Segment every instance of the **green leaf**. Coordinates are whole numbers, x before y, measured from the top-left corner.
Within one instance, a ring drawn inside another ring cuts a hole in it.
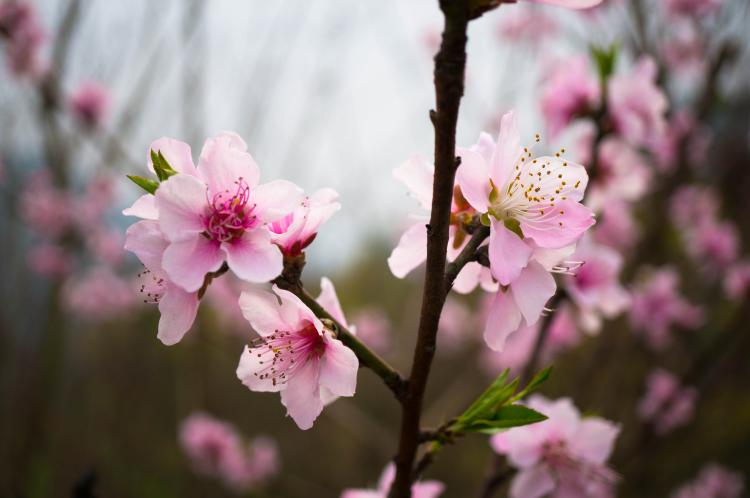
[[[533,392],[544,382],[548,379],[550,375],[552,370],[552,365],[535,374],[534,376],[528,384],[524,388],[524,389],[514,396],[510,401],[512,403],[518,401],[527,395]]]
[[[616,42],[605,48],[593,46],[591,48],[591,54],[599,73],[600,81],[605,82],[614,72],[618,56],[619,46]]]
[[[153,195],[159,187],[159,182],[154,180],[134,175],[127,175],[127,177],[137,185],[147,192]]]
[[[488,434],[493,434],[502,430],[531,424],[541,422],[547,419],[545,415],[532,409],[522,405],[509,405],[498,408],[492,416],[484,419],[477,419],[462,428],[466,432],[476,432]]]
[[[156,152],[152,149],[150,152],[150,154],[154,170],[160,182],[164,181],[171,176],[177,173],[171,166],[163,155],[160,151]]]

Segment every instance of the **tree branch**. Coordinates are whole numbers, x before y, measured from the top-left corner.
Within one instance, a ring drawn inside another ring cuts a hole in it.
[[[445,291],[446,295],[451,289],[456,278],[465,265],[470,262],[475,261],[477,256],[477,250],[484,241],[488,237],[490,232],[489,227],[480,224],[464,248],[454,261],[448,264],[445,271]]]

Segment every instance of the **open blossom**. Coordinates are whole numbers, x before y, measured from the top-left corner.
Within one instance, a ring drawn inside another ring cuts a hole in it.
[[[615,75],[609,80],[608,103],[608,110],[618,133],[628,141],[637,145],[644,144],[655,136],[662,135],[666,130],[665,112],[668,106],[668,100],[660,88],[656,85],[657,67],[654,61],[648,57],[642,57],[629,74]]]
[[[386,498],[393,482],[395,478],[396,469],[394,463],[389,463],[384,470],[380,478],[376,489],[348,489],[342,492],[340,498]],[[437,481],[418,481],[412,485],[411,492],[412,498],[436,498],[441,495],[444,489],[444,485]]]
[[[567,60],[558,62],[554,67],[549,78],[543,87],[541,99],[541,109],[549,132],[552,137],[556,136],[575,119],[594,109],[598,104],[600,97],[600,86],[590,66],[589,60],[586,56],[580,55]]]
[[[160,228],[168,242],[161,265],[171,280],[188,292],[195,292],[203,285],[205,274],[219,270],[224,262],[239,278],[251,282],[266,282],[277,276],[282,270],[282,253],[272,241],[272,235],[266,225],[285,217],[297,207],[302,199],[302,191],[290,182],[279,180],[259,185],[259,169],[247,150],[245,142],[236,134],[225,132],[207,140],[203,147],[197,167],[193,165],[190,148],[187,144],[171,139],[160,139],[152,145],[151,150],[161,153],[177,173],[161,183],[153,199],[143,196],[124,213],[150,219],[158,219]]]
[[[110,95],[108,89],[99,83],[92,81],[87,81],[80,84],[69,97],[69,105],[72,113],[82,124],[90,128],[98,128],[105,122],[110,105]]]
[[[511,498],[539,498],[543,496],[554,497],[601,498],[613,495],[613,487],[618,475],[606,465],[620,429],[617,425],[598,417],[583,417],[568,397],[552,401],[538,395],[529,397],[528,406],[546,415],[549,419],[533,425],[513,428],[492,437],[491,443],[494,450],[508,458],[509,463],[519,471],[513,479],[509,494]]]
[[[742,261],[727,269],[724,279],[724,289],[726,293],[730,298],[738,300],[741,299],[747,295],[750,288],[750,261]]]
[[[579,321],[583,329],[588,332],[598,332],[601,327],[602,318],[613,318],[624,311],[629,303],[629,295],[619,282],[619,276],[623,263],[622,256],[616,251],[606,246],[597,244],[589,238],[583,237],[571,259],[582,261],[582,265],[576,270],[574,275],[564,276],[564,286],[576,307],[578,311]]]
[[[684,485],[674,492],[670,498],[739,498],[743,496],[744,486],[744,480],[742,474],[730,470],[716,463],[709,463],[703,467],[695,480]]]
[[[117,275],[109,267],[97,267],[80,276],[72,277],[62,288],[62,296],[64,305],[68,311],[88,320],[104,320],[113,318],[130,310],[135,303],[130,282]]]
[[[545,12],[541,10],[533,8],[519,8],[505,11],[500,23],[497,27],[497,35],[503,39],[511,41],[520,41],[535,45],[547,39],[553,38],[557,34],[559,30],[558,26],[554,19]]]
[[[692,329],[700,325],[703,319],[703,314],[700,308],[690,303],[679,294],[679,276],[673,268],[663,267],[654,271],[637,285],[632,291],[632,302],[630,310],[630,322],[636,330],[645,334],[646,343],[654,350],[661,350],[667,347],[671,342],[670,329],[674,326]]]
[[[293,256],[298,255],[315,239],[319,227],[331,217],[341,207],[338,202],[338,193],[331,189],[321,189],[309,197],[305,197],[297,208],[284,217],[269,224],[269,228],[272,233],[272,239],[281,249],[284,254]]]
[[[634,246],[638,241],[640,233],[632,212],[631,204],[621,201],[613,201],[606,204],[598,216],[596,228],[592,231],[593,237],[598,243],[606,245],[622,252],[626,251]]]
[[[647,389],[638,406],[638,414],[641,419],[652,423],[657,434],[664,435],[681,426],[688,424],[693,419],[698,392],[693,387],[682,387],[677,377],[668,371],[661,369],[654,369],[647,378]]]
[[[69,228],[71,221],[71,201],[67,193],[55,187],[47,170],[34,172],[27,181],[23,188],[20,199],[20,214],[27,225],[40,235],[54,238],[60,236]]]
[[[428,221],[428,215],[414,216],[417,221],[404,232],[388,259],[388,264],[394,276],[402,278],[424,262],[426,257],[427,234],[425,225]],[[431,207],[434,166],[421,156],[415,156],[402,164],[392,172],[395,178],[401,182],[410,190],[410,194],[418,201],[422,208],[429,211]],[[451,211],[448,252],[447,256],[450,261],[456,258],[468,240],[469,234],[463,225],[471,221],[478,212],[467,202],[459,186],[455,186]],[[468,262],[461,271],[454,282],[453,289],[460,293],[469,293],[479,285],[491,291],[495,286],[489,271],[476,262]]]
[[[701,225],[712,222],[719,217],[719,200],[716,192],[711,187],[691,186],[680,187],[670,200],[670,215],[674,223],[679,227],[684,229],[696,225]]]
[[[8,64],[12,72],[20,77],[26,75],[34,78],[41,76],[44,70],[40,57],[42,45],[46,38],[46,33],[40,25],[38,16],[33,4],[29,1],[21,0],[11,0],[0,3],[0,37],[6,38],[7,42],[6,52]]]
[[[707,269],[712,270],[716,269],[723,270],[735,262],[739,256],[740,246],[739,236],[736,226],[730,222],[724,222],[716,221],[695,226],[687,232],[687,249],[691,256],[697,261],[704,264]]]
[[[641,153],[629,144],[619,138],[609,137],[602,141],[598,149],[598,157],[596,182],[591,185],[587,204],[597,211],[610,202],[620,200],[632,202],[641,198],[648,191],[652,177],[652,170]]]
[[[353,396],[356,388],[358,360],[355,354],[334,337],[333,332],[326,328],[310,309],[293,294],[274,286],[274,294],[261,290],[243,292],[239,301],[243,314],[260,337],[244,350],[237,369],[237,376],[250,390],[262,392],[280,392],[282,404],[287,408],[288,413],[301,429],[310,429],[326,403],[337,396]]]
[[[145,303],[157,304],[161,316],[159,321],[157,337],[166,345],[172,345],[179,342],[192,325],[196,317],[199,301],[196,292],[188,292],[171,281],[162,267],[162,261],[164,252],[168,246],[168,242],[160,230],[158,222],[151,220],[143,220],[129,227],[126,233],[125,249],[134,253],[139,259],[145,268],[139,275],[140,283],[140,292]]]
[[[51,277],[57,277],[64,276],[72,270],[73,264],[73,258],[61,245],[54,243],[40,243],[29,249],[27,256],[27,264],[32,271],[40,275]]]

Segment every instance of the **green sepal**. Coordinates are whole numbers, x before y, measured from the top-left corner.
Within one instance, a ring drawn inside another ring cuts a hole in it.
[[[616,66],[619,50],[619,46],[616,42],[607,47],[601,47],[591,46],[590,50],[599,75],[600,81],[605,82],[614,72]]]
[[[152,149],[150,152],[150,154],[154,170],[160,182],[161,182],[178,173],[171,167],[171,166],[162,154],[161,151],[156,152]]]
[[[134,175],[126,175],[130,180],[147,192],[153,195],[159,187],[159,182],[154,180]]]
[[[487,227],[491,226],[490,214],[488,213],[482,213],[479,219],[482,225],[487,226]]]
[[[520,222],[514,218],[507,218],[504,221],[504,226],[513,232],[521,238],[523,238],[523,234],[520,226]]]

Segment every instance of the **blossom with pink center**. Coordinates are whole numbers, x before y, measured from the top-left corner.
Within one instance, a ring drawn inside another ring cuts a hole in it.
[[[465,199],[476,212],[485,214],[490,222],[489,257],[492,276],[504,287],[516,280],[529,263],[533,250],[530,241],[542,249],[559,249],[574,243],[595,222],[591,210],[580,203],[588,181],[588,176],[583,166],[561,158],[559,153],[554,157],[533,158],[528,150],[521,147],[513,112],[503,115],[496,144],[486,135],[480,136],[480,141],[474,149],[458,149],[461,161],[456,178]]]
[[[671,494],[671,498],[742,498],[744,489],[744,479],[742,474],[738,472],[734,472],[716,463],[709,463],[704,466],[695,480],[684,485]]]
[[[4,2],[0,2],[0,37],[5,37],[8,43],[6,53],[9,67],[13,73],[19,76],[28,75],[34,79],[42,75],[44,68],[39,58],[43,42],[47,39],[46,33],[39,23],[39,19],[32,2],[17,0],[11,0]]]
[[[654,137],[662,135],[666,130],[665,112],[668,106],[668,100],[656,83],[657,71],[656,63],[650,58],[645,56],[638,60],[636,65],[630,73],[613,76],[609,81],[608,94],[608,111],[618,133],[629,142],[638,145],[643,144]]]
[[[73,260],[72,255],[65,251],[63,247],[55,243],[42,243],[36,245],[30,249],[27,255],[27,263],[31,271],[40,275],[51,277],[59,277],[67,275],[71,271],[73,264]]]
[[[571,259],[583,262],[581,267],[577,268],[574,275],[564,276],[564,285],[567,292],[576,306],[580,323],[584,331],[591,333],[598,332],[602,324],[602,318],[613,318],[624,311],[629,304],[629,295],[619,282],[619,274],[622,268],[623,262],[622,256],[616,251],[606,246],[596,244],[591,238],[583,237]]]
[[[632,202],[641,198],[648,190],[651,184],[652,170],[641,153],[629,144],[622,140],[614,137],[610,137],[603,140],[598,149],[598,158],[596,182],[590,186],[590,193],[587,200],[587,204],[597,211],[610,202],[619,200]]]
[[[606,245],[622,252],[626,251],[631,248],[638,242],[639,235],[639,229],[633,216],[630,204],[622,201],[611,201],[604,205],[602,210],[598,216],[596,229],[592,230],[593,237],[598,243]]]
[[[551,137],[555,137],[574,120],[585,115],[597,107],[600,99],[600,85],[592,69],[588,58],[582,54],[563,61],[558,61],[554,66],[542,90],[541,103],[541,110]]]
[[[390,321],[385,313],[382,309],[374,307],[369,307],[358,310],[353,316],[352,321],[356,330],[357,337],[375,351],[382,354],[386,352],[391,348],[392,344],[391,332],[392,328]]]
[[[739,300],[748,295],[748,291],[750,288],[750,261],[741,261],[728,268],[725,274],[723,286],[726,293],[731,299]]]
[[[428,221],[428,215],[414,216],[418,221],[410,226],[403,234],[388,259],[388,264],[394,276],[403,278],[426,260],[427,231],[425,226]],[[431,207],[434,166],[421,156],[415,156],[396,168],[393,173],[395,178],[404,184],[423,209],[429,211]],[[456,186],[454,190],[449,236],[448,258],[451,262],[459,253],[468,240],[469,235],[464,228],[464,224],[470,222],[477,213],[463,196],[460,187]],[[490,272],[476,262],[469,262],[461,271],[454,282],[453,289],[460,293],[469,293],[479,285],[490,291],[494,286]]]
[[[376,489],[348,489],[343,491],[340,498],[386,498],[395,478],[396,471],[394,463],[389,463],[386,467],[381,475]],[[441,495],[444,489],[444,485],[437,481],[419,481],[412,484],[411,493],[412,498],[436,498]]]
[[[243,314],[260,337],[244,350],[237,369],[237,376],[250,390],[260,392],[280,392],[282,404],[298,426],[304,430],[309,429],[322,410],[326,402],[338,396],[353,396],[356,388],[358,360],[355,354],[334,337],[333,332],[325,327],[312,311],[293,294],[273,286],[274,294],[260,290],[243,292],[239,301]]]
[[[179,342],[192,325],[196,316],[199,303],[197,292],[188,292],[170,280],[162,266],[163,255],[169,243],[161,232],[158,221],[153,220],[142,220],[130,226],[126,233],[125,249],[134,253],[139,259],[145,268],[139,275],[140,283],[140,292],[145,303],[152,304],[157,304],[161,316],[159,321],[157,338],[167,345],[172,345]]]
[[[501,22],[497,27],[497,35],[504,40],[524,42],[529,44],[536,45],[545,40],[554,37],[559,31],[558,26],[554,19],[541,10],[520,7],[515,9],[507,11],[502,18]]]
[[[691,16],[700,18],[713,13],[719,9],[722,4],[722,0],[665,0],[664,5],[668,13],[674,16]]]
[[[679,277],[676,271],[670,267],[663,267],[653,271],[632,290],[631,296],[630,321],[635,330],[644,334],[644,338],[648,346],[655,350],[662,350],[670,345],[672,340],[670,329],[674,326],[679,326],[686,329],[695,329],[703,322],[703,311],[697,306],[690,303],[681,296],[679,290]]]
[[[528,406],[546,415],[549,419],[534,425],[513,428],[492,437],[491,444],[496,452],[506,456],[509,462],[518,472],[511,483],[509,497],[514,498],[539,498],[543,496],[557,497],[600,498],[613,495],[613,486],[619,476],[606,465],[620,430],[618,425],[599,417],[582,417],[569,398],[562,398],[555,401],[548,400],[541,395],[532,395],[528,401]]]
[[[100,83],[93,81],[87,81],[80,84],[72,93],[69,98],[69,106],[72,113],[83,125],[91,129],[98,128],[103,124],[107,116],[110,106],[111,97],[108,89]]]
[[[84,319],[95,321],[111,319],[121,315],[131,310],[135,303],[130,282],[117,275],[109,267],[95,267],[83,275],[75,277],[66,282],[62,289],[62,298],[65,308],[70,312]]]
[[[687,424],[693,419],[698,392],[694,387],[682,387],[677,377],[668,371],[658,368],[650,373],[646,381],[648,389],[638,404],[638,414],[640,418],[653,424],[655,432],[660,435],[666,434],[677,428]]]
[[[321,189],[309,197],[305,197],[295,210],[284,217],[269,224],[269,229],[272,234],[273,242],[279,246],[284,254],[292,256],[298,255],[313,242],[320,226],[342,207],[338,202],[338,193],[331,189]]]
[[[279,180],[259,185],[259,169],[248,152],[245,142],[236,134],[226,132],[205,141],[197,167],[193,165],[189,146],[176,140],[162,139],[152,145],[152,151],[161,153],[177,173],[161,183],[152,200],[144,195],[124,213],[148,219],[158,218],[160,228],[168,242],[161,265],[170,280],[188,292],[195,292],[201,288],[206,274],[218,270],[224,262],[239,278],[251,282],[266,282],[277,276],[282,270],[282,255],[278,246],[274,244],[267,224],[284,218],[300,204],[303,194],[299,188],[290,182]]]

